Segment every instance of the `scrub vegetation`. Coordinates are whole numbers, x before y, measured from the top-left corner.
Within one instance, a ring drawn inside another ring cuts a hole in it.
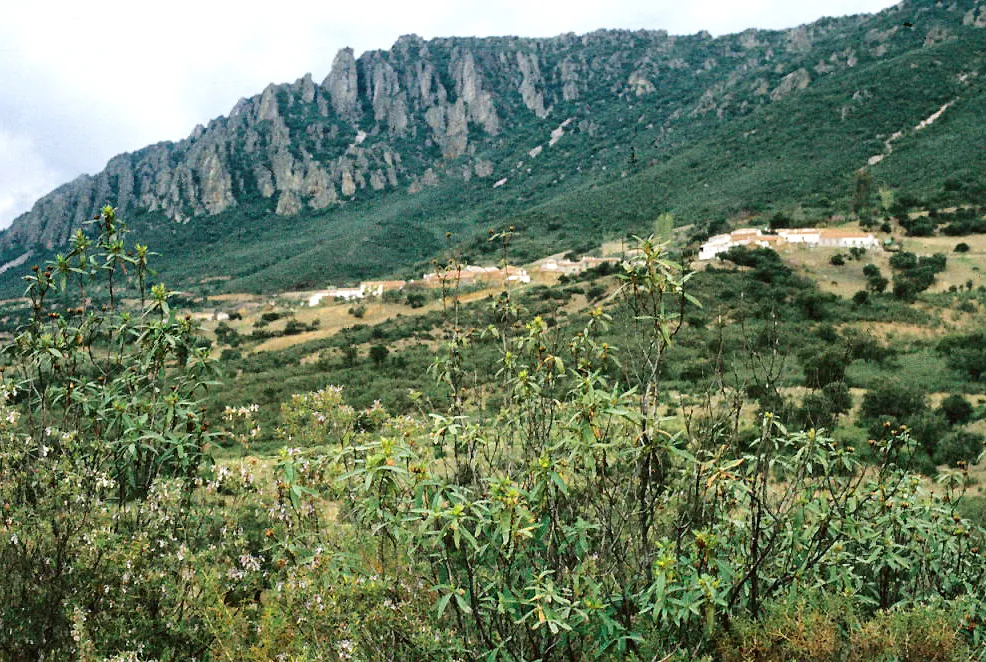
[[[863,304],[825,294],[771,251],[734,252],[716,268],[692,273],[665,242],[641,239],[636,259],[545,286],[506,291],[469,303],[451,290],[436,308],[363,326],[283,350],[221,359],[161,284],[149,285],[149,249],[130,244],[113,208],[105,208],[89,234],[79,232],[69,253],[27,275],[28,314],[5,349],[0,437],[0,559],[7,574],[0,586],[0,634],[7,659],[232,660],[580,660],[584,659],[833,660],[963,660],[981,658],[986,646],[984,511],[974,465],[983,444],[976,427],[983,412],[973,324],[941,337],[898,343],[860,331],[860,322],[921,327],[959,302],[980,310],[979,291],[873,295]],[[277,392],[307,383],[300,367],[320,364],[322,383],[261,403],[239,400],[264,381]],[[933,385],[908,379],[925,361],[941,370]],[[372,374],[393,393],[409,388],[388,401],[359,402],[376,389]],[[243,379],[253,360],[258,382]]]

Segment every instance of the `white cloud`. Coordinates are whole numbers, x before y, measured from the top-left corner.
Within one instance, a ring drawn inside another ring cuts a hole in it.
[[[545,36],[603,28],[664,29],[678,34],[707,29],[717,35],[750,27],[781,28],[813,20],[822,15],[875,11],[890,5],[887,0],[746,0],[742,3],[708,0],[688,3],[665,0],[600,2],[596,0],[540,1],[378,0],[372,4],[285,0],[259,5],[229,0],[173,0],[169,2],[135,2],[131,0],[92,0],[82,3],[36,0],[29,2],[5,2],[0,9],[0,80],[5,81],[0,101],[0,133],[34,164],[29,169],[6,172],[0,182],[0,228],[31,205],[32,198],[84,172],[98,172],[113,155],[159,141],[181,139],[196,125],[227,112],[239,97],[257,94],[270,82],[291,81],[310,71],[318,81],[324,77],[338,48],[350,46],[359,53],[368,49],[387,48],[402,34],[416,33],[424,37],[502,35]]]
[[[35,200],[51,190],[56,174],[49,169],[36,145],[28,138],[21,136],[13,136],[0,129],[0,182],[5,183],[0,190],[0,218],[5,218],[29,208]]]

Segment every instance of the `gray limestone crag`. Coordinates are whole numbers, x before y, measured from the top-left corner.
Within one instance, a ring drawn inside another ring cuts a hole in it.
[[[656,124],[666,136],[677,122],[715,121],[790,97],[820,79],[854,67],[862,57],[892,57],[901,50],[894,8],[879,16],[833,19],[779,32],[752,30],[713,39],[708,33],[674,37],[663,31],[599,31],[546,38],[440,38],[400,37],[391,49],[366,52],[357,58],[350,47],[337,52],[320,84],[309,73],[293,83],[268,85],[259,95],[239,100],[227,115],[196,127],[184,141],[160,143],[112,158],[102,172],[77,178],[43,197],[0,236],[0,252],[62,246],[77,226],[109,203],[127,217],[152,222],[208,223],[210,217],[250,204],[283,216],[328,209],[366,196],[403,195],[450,180],[466,182],[474,178],[503,178],[516,166],[516,156],[543,142],[546,150],[557,149],[548,137],[561,121],[572,118],[571,129],[598,143],[616,135],[628,110],[642,117],[647,103],[657,109]],[[983,7],[965,8],[940,25],[927,25],[926,42],[933,44],[986,25]],[[861,37],[854,43],[840,37],[840,30],[859,29]]]
[[[770,94],[771,100],[778,101],[796,90],[804,89],[811,83],[811,77],[808,71],[804,69],[799,69],[796,71],[792,72],[784,77],[781,82]]]
[[[358,108],[359,98],[357,66],[352,48],[344,48],[338,52],[332,64],[330,72],[322,84],[322,88],[327,91],[334,111],[341,118],[350,119],[358,116]]]

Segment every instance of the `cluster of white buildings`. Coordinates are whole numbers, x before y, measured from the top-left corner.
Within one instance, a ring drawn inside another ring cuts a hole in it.
[[[776,234],[767,234],[758,229],[746,228],[736,230],[730,233],[713,236],[699,248],[698,260],[709,260],[735,246],[749,246],[774,248],[786,244],[798,245],[810,248],[822,247],[871,249],[881,247],[880,242],[870,233],[840,229],[814,228],[778,229]]]
[[[849,230],[822,228],[779,229],[772,235],[755,228],[745,228],[712,237],[700,247],[698,260],[709,260],[735,246],[747,246],[776,248],[784,244],[798,245],[810,248],[823,247],[871,249],[880,247],[880,242],[870,233]],[[498,267],[484,267],[464,264],[459,270],[423,274],[421,280],[366,281],[354,288],[333,288],[313,293],[308,300],[309,306],[316,306],[325,298],[349,301],[382,295],[385,291],[402,290],[407,286],[434,288],[447,284],[467,284],[479,282],[525,284],[532,280],[526,269],[514,266]],[[570,275],[578,274],[602,264],[619,264],[623,260],[619,257],[597,257],[583,256],[578,261],[550,258],[540,263],[537,268],[542,272]]]
[[[395,290],[402,290],[407,283],[402,280],[392,280],[388,281],[363,281],[359,287],[349,288],[333,288],[313,293],[308,300],[308,304],[312,307],[317,306],[325,298],[334,299],[338,298],[347,301],[382,295],[384,291]]]
[[[369,297],[380,297],[386,291],[400,291],[406,287],[437,288],[447,285],[463,285],[479,282],[521,284],[529,283],[531,279],[526,269],[509,265],[503,268],[493,267],[483,267],[472,265],[463,265],[459,270],[425,273],[420,280],[408,280],[363,281],[358,287],[344,288],[332,288],[315,292],[308,297],[308,304],[312,307],[317,306],[324,299],[341,299],[347,301],[363,299]]]
[[[438,288],[443,286],[466,285],[475,283],[508,284],[527,284],[531,282],[531,276],[525,268],[509,265],[502,267],[485,267],[473,265],[463,265],[457,269],[423,274],[421,280],[364,281],[358,287],[344,288],[332,288],[315,292],[308,297],[309,306],[317,306],[324,299],[340,299],[348,301],[381,296],[385,291],[402,290],[406,287],[418,287],[430,289]],[[577,261],[551,258],[544,261],[536,267],[539,271],[566,275],[578,274],[602,264],[618,264],[622,262],[621,257],[597,257],[583,256]]]

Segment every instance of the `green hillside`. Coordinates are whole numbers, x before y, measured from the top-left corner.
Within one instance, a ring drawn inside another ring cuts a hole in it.
[[[982,202],[986,196],[986,162],[977,140],[986,117],[986,94],[976,72],[986,50],[986,31],[970,30],[959,39],[860,64],[841,76],[830,76],[798,93],[727,122],[691,127],[696,137],[669,145],[655,144],[654,129],[627,129],[610,137],[603,146],[588,136],[576,136],[561,154],[545,154],[528,162],[532,170],[505,184],[503,192],[490,190],[487,182],[449,182],[413,196],[390,197],[327,215],[276,223],[233,249],[245,267],[229,285],[232,290],[284,289],[387,273],[400,273],[443,246],[442,233],[452,231],[470,253],[484,252],[486,229],[514,225],[520,230],[519,256],[533,259],[562,247],[576,249],[610,238],[647,231],[658,214],[670,210],[681,224],[704,223],[744,214],[801,213],[808,222],[825,222],[830,216],[849,214],[849,195],[855,171],[866,166],[869,158],[884,152],[884,141],[899,130],[904,134],[893,143],[893,152],[870,169],[876,185],[939,205]],[[572,162],[594,152],[609,163],[606,171],[572,172]],[[913,128],[948,102],[952,104],[936,123],[918,132]],[[182,244],[196,246],[197,239],[181,237]],[[614,117],[627,108],[612,108]],[[194,269],[210,271],[206,263]],[[637,164],[629,162],[632,148]]]
[[[647,231],[658,214],[671,211],[678,223],[707,227],[739,216],[780,214],[810,224],[851,213],[850,192],[858,169],[870,170],[873,195],[883,187],[918,208],[981,203],[986,192],[982,152],[978,147],[986,106],[981,78],[986,30],[976,27],[979,4],[970,0],[943,6],[928,1],[906,2],[876,15],[829,19],[788,31],[749,31],[739,35],[674,37],[658,32],[596,32],[581,38],[400,40],[391,51],[369,53],[351,62],[353,79],[374,94],[353,100],[334,97],[337,67],[320,87],[307,78],[290,85],[272,86],[186,141],[157,145],[113,161],[105,174],[54,193],[0,238],[6,260],[32,249],[35,261],[57,250],[84,208],[117,203],[134,232],[168,256],[161,273],[184,288],[193,288],[203,278],[226,275],[228,291],[283,291],[389,274],[415,275],[439,251],[450,247],[471,260],[494,259],[485,240],[489,230],[515,226],[517,259],[591,247],[604,240]],[[148,177],[173,186],[171,196],[158,201],[153,190],[140,194],[159,208],[150,212],[134,199]],[[432,98],[395,82],[381,89],[376,80],[399,74],[419,80]],[[456,107],[467,113],[465,134],[450,126]],[[482,86],[483,98],[468,97],[463,80]],[[9,271],[0,282],[7,294],[20,288]],[[948,104],[936,122],[920,130],[915,127]],[[314,198],[315,191],[338,199],[324,207]],[[517,70],[502,63],[512,58],[528,63]],[[534,75],[526,58],[537,56],[540,68]],[[565,78],[577,59],[583,68]],[[230,177],[226,188],[212,180]]]

